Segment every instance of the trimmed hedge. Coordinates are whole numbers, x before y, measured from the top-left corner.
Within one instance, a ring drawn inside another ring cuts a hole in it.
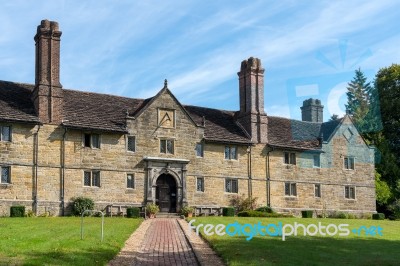
[[[302,216],[302,218],[312,218],[313,216],[313,211],[311,210],[303,210],[302,212],[301,210]]]
[[[25,215],[25,206],[11,206],[10,209],[10,217],[24,217]]]
[[[250,210],[246,211],[243,211],[238,213],[238,216],[241,217],[267,217],[276,218],[289,217],[293,217],[293,216],[289,214],[271,213],[263,212],[261,211]]]
[[[383,213],[376,213],[372,214],[372,219],[375,220],[384,220],[385,218],[385,214]]]
[[[275,213],[275,212],[272,208],[267,206],[263,206],[263,207],[256,208],[255,210],[258,211],[269,213]]]
[[[223,214],[223,216],[230,216],[230,217],[234,216],[235,212],[235,209],[232,207],[224,207],[222,212]]]
[[[139,218],[140,216],[140,209],[137,207],[128,207],[127,210],[127,218]]]

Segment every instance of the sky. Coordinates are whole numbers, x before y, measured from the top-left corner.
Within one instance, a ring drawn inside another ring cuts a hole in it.
[[[42,18],[59,22],[61,32],[61,82],[64,88],[111,94],[135,98],[147,98],[153,96],[163,87],[164,79],[168,79],[168,87],[181,103],[227,110],[239,110],[238,72],[242,61],[252,56],[261,59],[264,69],[265,112],[269,115],[301,119],[300,107],[304,99],[317,98],[323,102],[325,122],[333,114],[344,115],[346,84],[353,78],[355,69],[360,68],[372,83],[378,69],[400,62],[400,32],[398,25],[400,1],[246,1],[45,1],[0,1],[0,80],[29,83],[34,83],[34,36]]]

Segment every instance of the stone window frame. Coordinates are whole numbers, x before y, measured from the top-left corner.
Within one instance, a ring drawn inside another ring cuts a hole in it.
[[[84,170],[83,173],[83,187],[92,188],[100,188],[101,186],[101,171],[99,170]],[[86,185],[85,182],[86,173],[90,174],[90,185]],[[93,184],[97,182],[94,182],[95,176],[94,178],[93,174],[96,173],[98,174],[98,185],[95,185]]]
[[[343,159],[343,169],[349,171],[354,171],[355,169],[355,157],[353,156],[344,156]],[[346,160],[349,160],[347,164],[346,165]],[[352,165],[351,163],[352,160]]]
[[[321,155],[319,154],[313,154],[313,168],[321,168]],[[315,158],[319,158],[317,159],[318,161],[318,165],[315,164],[316,161]]]
[[[227,160],[237,160],[239,159],[238,150],[238,146],[236,145],[225,145],[224,150],[224,159]],[[235,151],[235,156],[232,156],[232,152],[233,148]],[[228,149],[228,153],[227,152]],[[228,154],[228,156],[226,155]]]
[[[237,178],[227,177],[226,179],[225,177],[224,188],[224,192],[227,193],[234,194],[238,194],[239,190],[239,179]],[[228,182],[236,183],[236,187],[232,187],[232,183],[230,186],[230,190],[232,191],[228,191]],[[234,191],[235,189],[233,188],[236,188],[236,191]]]
[[[344,198],[347,200],[356,200],[356,186],[352,185],[345,185],[344,188]],[[353,189],[353,193],[351,195],[351,190],[349,189]]]
[[[1,125],[0,126],[0,141],[3,142],[12,142],[12,126],[8,124],[3,124]],[[9,128],[9,140],[4,140],[3,129],[3,128],[7,127]]]
[[[171,138],[167,138],[161,137],[163,138],[159,138],[159,150],[160,154],[173,155],[174,155],[176,151],[175,148],[175,139]],[[167,142],[170,141],[172,142],[172,153],[168,152],[167,147]],[[162,152],[162,146],[161,146],[163,141],[165,141],[165,152]]]
[[[197,176],[196,179],[196,192],[204,193],[205,191],[205,180],[203,176]],[[199,180],[201,180],[201,187],[199,191],[199,188]]]
[[[101,142],[102,137],[101,134],[89,132],[84,132],[82,135],[82,144],[84,148],[99,149],[101,149]],[[94,146],[93,143],[93,137],[94,135],[98,136],[98,147]],[[86,136],[89,135],[90,137],[90,146],[87,146],[86,143]]]
[[[8,185],[12,184],[11,179],[11,166],[7,165],[0,165],[0,184],[3,185]],[[8,168],[8,173],[7,182],[3,182],[3,168]]]
[[[126,135],[125,141],[126,143],[126,151],[130,153],[135,153],[137,149],[137,147],[136,136],[134,135]],[[129,138],[133,138],[134,140],[134,146],[133,150],[129,150]]]
[[[296,152],[284,151],[283,154],[283,163],[286,165],[296,165],[297,161],[297,160],[296,156],[297,158]],[[294,158],[294,163],[293,161]]]
[[[297,183],[295,182],[284,182],[284,193],[285,197],[297,197]],[[289,188],[289,193],[287,193],[287,188]],[[294,191],[293,189],[294,187]]]
[[[197,142],[196,145],[195,150],[195,154],[197,158],[204,158],[204,149],[205,145],[203,141],[199,142]],[[199,154],[198,147],[201,147],[200,156]]]
[[[135,174],[133,173],[127,173],[126,176],[126,189],[127,189],[131,190],[136,189]],[[132,178],[131,185],[131,187],[129,181],[129,176],[133,177]]]
[[[315,183],[314,186],[314,197],[317,198],[322,198],[322,187],[321,183]],[[318,186],[318,191],[317,189]]]

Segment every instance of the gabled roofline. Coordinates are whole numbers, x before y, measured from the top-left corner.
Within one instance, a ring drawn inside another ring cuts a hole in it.
[[[172,92],[168,89],[167,84],[167,83],[165,80],[164,86],[156,95],[150,98],[149,98],[145,100],[151,99],[132,117],[134,118],[138,118],[153,102],[165,92],[169,94],[175,102],[182,110],[193,124],[194,125],[197,127],[203,127],[199,125],[198,125],[184,107],[177,99]]]

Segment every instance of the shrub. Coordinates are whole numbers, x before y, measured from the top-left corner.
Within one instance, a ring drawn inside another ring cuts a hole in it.
[[[268,213],[275,213],[275,212],[272,208],[267,206],[262,206],[264,207],[260,207],[254,210]]]
[[[249,197],[245,198],[245,195],[240,196],[238,195],[230,200],[230,205],[232,206],[239,212],[246,210],[254,210],[254,209],[256,205],[257,198],[255,197],[256,198]]]
[[[223,216],[234,216],[235,212],[235,209],[232,207],[224,207],[223,210]]]
[[[347,219],[348,218],[347,214],[343,212],[338,212],[340,213],[337,213],[335,218],[342,219]]]
[[[140,216],[140,209],[137,207],[128,207],[127,210],[127,217],[130,218],[139,218]]]
[[[350,219],[357,219],[358,218],[355,214],[349,213],[347,218]]]
[[[181,210],[181,214],[185,216],[186,217],[188,217],[189,214],[193,214],[194,210],[194,207],[187,206],[183,206]]]
[[[385,218],[385,217],[384,213],[376,213],[372,214],[372,219],[375,220],[384,220]]]
[[[28,210],[26,214],[27,217],[35,217],[36,215],[35,214],[32,210]]]
[[[238,216],[241,217],[269,217],[273,218],[286,217],[293,217],[292,215],[288,214],[270,213],[260,211],[252,210],[246,210],[248,211],[243,211],[238,213]]]
[[[83,197],[77,197],[72,199],[72,213],[77,216],[80,216],[86,210],[93,210],[94,208],[94,203],[92,199]]]
[[[302,216],[302,218],[312,218],[313,216],[313,211],[311,210],[303,210],[302,212],[301,210]]]
[[[400,219],[400,198],[393,202],[393,203],[389,205],[388,210],[392,213],[389,218],[395,220]]]
[[[159,212],[160,211],[159,206],[154,203],[150,203],[152,204],[147,204],[146,208],[146,212],[149,214],[155,214]]]
[[[24,217],[25,215],[25,206],[11,206],[10,209],[10,217]]]

